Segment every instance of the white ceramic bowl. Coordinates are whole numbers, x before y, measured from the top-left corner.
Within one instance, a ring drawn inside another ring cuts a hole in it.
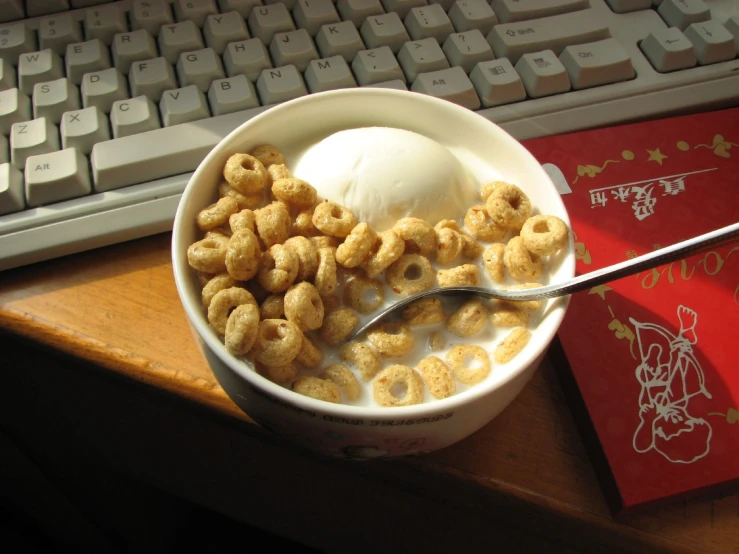
[[[527,347],[514,360],[503,366],[496,366],[488,380],[451,397],[408,407],[386,408],[332,404],[299,395],[262,377],[247,363],[231,356],[208,323],[201,304],[200,285],[187,263],[186,248],[202,236],[195,224],[196,213],[215,200],[225,161],[231,155],[265,143],[276,145],[291,160],[308,146],[334,132],[355,127],[378,126],[402,128],[425,135],[456,151],[462,150],[488,163],[474,176],[481,184],[495,177],[518,184],[529,194],[536,212],[558,216],[570,223],[558,192],[541,166],[521,144],[488,120],[454,104],[416,93],[369,88],[342,90],[311,95],[278,105],[246,122],[219,143],[201,163],[185,190],[174,221],[172,250],[174,273],[179,296],[203,353],[222,387],[241,409],[261,425],[294,442],[321,453],[353,459],[364,459],[430,452],[459,441],[492,420],[517,396],[536,370],[560,324],[568,303],[566,298],[550,301]],[[566,253],[559,255],[548,282],[555,282],[574,276],[574,250],[571,242]]]

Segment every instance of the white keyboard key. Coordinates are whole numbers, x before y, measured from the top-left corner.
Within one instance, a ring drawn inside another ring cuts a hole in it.
[[[313,38],[317,34],[322,25],[337,23],[341,21],[332,0],[298,0],[295,5],[292,11],[295,22],[298,28],[306,29]]]
[[[203,27],[205,20],[208,15],[217,14],[218,10],[215,4],[215,0],[175,0],[173,5],[176,21],[192,21],[197,27]]]
[[[620,44],[614,39],[606,39],[598,42],[566,47],[559,58],[569,76],[573,89],[580,89],[628,80],[635,77],[635,71],[628,54]]]
[[[442,47],[444,53],[452,66],[460,66],[465,72],[469,74],[477,63],[494,59],[493,51],[478,28],[465,32],[452,34],[447,38]]]
[[[64,56],[68,45],[74,43],[83,42],[82,28],[80,22],[74,19],[68,14],[58,14],[53,16],[47,17],[42,19],[39,24],[38,36],[40,49],[50,49],[60,56]]]
[[[4,60],[0,59],[0,91],[8,90],[17,87],[16,72],[14,67],[8,62]]]
[[[5,91],[0,91],[0,134],[8,135],[13,124],[30,120],[32,117],[31,103],[29,97],[23,93],[17,88],[13,88]]]
[[[607,23],[607,19],[602,17],[592,8],[578,12],[558,15],[524,22],[502,24],[495,26],[486,38],[492,47],[496,57],[507,57],[514,65],[522,54],[551,49],[557,56],[566,46],[611,38]]]
[[[0,23],[13,21],[15,20],[22,19],[24,15],[23,0],[0,0]]]
[[[34,85],[38,83],[55,80],[64,77],[64,72],[62,60],[56,53],[49,49],[38,52],[23,54],[19,57],[17,74],[18,76],[19,88],[26,94],[32,94]]]
[[[398,60],[409,83],[413,82],[419,73],[424,73],[449,68],[449,63],[437,41],[432,38],[421,40],[408,42],[401,47],[398,56]]]
[[[528,95],[534,98],[570,91],[570,83],[568,75],[564,67],[551,49],[543,52],[524,54],[514,66],[520,76]]]
[[[520,77],[510,62],[506,57],[492,61],[480,62],[473,70],[470,75],[470,79],[473,84],[484,107],[492,107],[519,101],[526,99],[526,93]]]
[[[16,167],[9,163],[0,163],[0,215],[21,211],[25,207],[23,175]]]
[[[227,47],[223,57],[226,73],[230,77],[242,74],[246,76],[250,81],[255,82],[263,70],[272,67],[272,63],[265,45],[257,37],[249,40],[234,43],[230,43]]]
[[[405,42],[409,41],[410,37],[401,20],[397,13],[392,12],[377,16],[368,17],[362,25],[360,29],[360,33],[368,49],[372,49],[387,45],[393,53],[397,53]]]
[[[495,12],[500,22],[503,23],[522,21],[561,14],[586,9],[590,7],[589,0],[491,0],[491,7]]]
[[[478,29],[483,35],[487,35],[498,22],[496,15],[488,3],[484,0],[456,0],[449,10],[449,17],[454,27],[457,32],[462,32],[474,29]]]
[[[217,54],[222,55],[227,45],[232,42],[247,40],[250,36],[244,19],[236,10],[219,15],[209,15],[206,19],[203,32],[206,45],[214,50]]]
[[[63,113],[67,111],[79,109],[80,107],[79,91],[77,86],[72,83],[66,77],[52,81],[36,84],[34,88],[32,101],[33,101],[34,118],[46,118],[50,123],[59,124]]]
[[[133,62],[155,58],[158,54],[155,41],[150,33],[144,29],[139,29],[131,32],[118,34],[114,37],[111,49],[114,67],[119,71],[124,74],[128,73]]]
[[[196,85],[192,85],[173,90],[167,91],[163,94],[159,107],[162,121],[165,127],[171,126],[207,118],[210,114],[203,92]]]
[[[709,6],[702,0],[664,0],[658,8],[658,12],[662,17],[669,27],[677,27],[684,32],[690,24],[707,21],[711,18]]]
[[[258,38],[265,44],[270,44],[274,35],[279,32],[287,32],[296,29],[295,25],[286,6],[282,2],[265,6],[254,8],[248,18],[248,25],[253,37]]]
[[[66,57],[66,73],[68,78],[76,85],[80,84],[85,73],[106,69],[111,67],[109,51],[101,42],[98,38],[86,42],[71,44],[67,46]]]
[[[450,12],[449,11],[452,7],[455,1],[456,0],[428,0],[428,4],[430,5],[434,4],[438,4],[442,6],[446,12]]]
[[[470,80],[464,70],[460,66],[446,69],[419,74],[411,86],[412,91],[426,94],[450,101],[472,110],[480,108],[481,103]]]
[[[29,156],[48,153],[59,150],[59,136],[56,126],[43,117],[28,121],[16,123],[11,127],[10,136],[11,163],[20,170],[24,170],[26,160]]]
[[[412,40],[421,40],[427,38],[435,38],[439,43],[443,43],[447,36],[455,31],[449,18],[441,5],[437,4],[411,9],[404,20],[405,26]]]
[[[396,58],[388,46],[384,46],[375,49],[360,51],[352,63],[352,69],[360,86],[366,86],[376,84],[388,81],[400,80],[405,82],[405,76]]]
[[[729,18],[728,18],[725,24],[726,29],[733,35],[737,51],[739,52],[739,15],[735,15]]]
[[[177,88],[177,83],[172,65],[167,62],[163,57],[159,57],[146,61],[133,63],[129,71],[128,78],[131,91],[133,97],[146,96],[157,102],[159,101],[165,90]]]
[[[695,66],[697,61],[692,43],[686,38],[680,29],[674,27],[655,31],[649,34],[640,44],[641,49],[656,70],[662,72],[668,72]]]
[[[169,3],[165,0],[134,0],[130,14],[132,29],[135,30],[143,29],[153,36],[158,36],[160,30],[163,25],[172,24],[174,20],[171,12]]]
[[[70,0],[72,8],[84,8],[99,5],[109,1],[110,0]]]
[[[104,70],[85,74],[80,88],[83,108],[96,107],[105,113],[109,113],[114,102],[120,100],[129,99],[127,80],[119,71],[116,67]]]
[[[25,190],[28,207],[36,207],[86,195],[92,190],[87,160],[83,155],[74,148],[70,148],[56,152],[31,156],[26,160],[25,175]]]
[[[395,79],[396,80],[386,81],[369,85],[365,85],[365,87],[372,88],[384,88],[396,90],[408,91],[408,88],[406,84],[403,80]]]
[[[272,68],[263,70],[256,82],[256,88],[263,105],[272,104],[282,102],[303,96],[308,94],[305,84],[301,75],[293,65]]]
[[[259,107],[259,103],[255,89],[251,81],[247,79],[245,75],[237,75],[229,78],[215,80],[211,85],[208,92],[208,99],[213,116],[217,116],[231,113],[247,109]]]
[[[181,54],[177,66],[177,73],[180,84],[184,87],[191,85],[196,85],[203,92],[208,90],[212,81],[215,79],[225,78],[225,74],[220,57],[210,47],[205,49]]]
[[[352,22],[355,27],[359,27],[367,17],[374,15],[381,15],[385,12],[380,0],[338,0],[336,6],[342,20]]]
[[[716,63],[733,59],[736,56],[737,50],[732,34],[722,25],[716,20],[699,23],[695,23],[688,26],[684,33],[686,38],[692,42],[698,63],[702,65],[706,65]]]
[[[157,108],[149,97],[141,96],[129,99],[115,102],[111,110],[110,117],[114,138],[119,138],[157,129],[161,127]]]
[[[611,9],[616,13],[627,13],[635,11],[650,9],[653,4],[652,0],[606,0]],[[657,2],[654,3],[656,6]]]
[[[269,50],[276,66],[294,65],[301,73],[306,70],[310,61],[318,58],[317,51],[309,33],[304,29],[283,33],[277,33],[272,39]]]
[[[85,19],[85,34],[86,40],[98,39],[107,46],[110,46],[116,34],[125,32],[128,30],[125,13],[119,5],[107,5],[90,9],[87,11]]]
[[[381,0],[386,12],[390,13],[391,12],[397,13],[400,18],[403,20],[412,8],[424,6],[429,3],[425,0]]]
[[[74,148],[85,155],[89,155],[95,144],[110,139],[109,119],[98,107],[90,107],[79,110],[64,113],[60,125],[61,143],[63,148]]]
[[[32,52],[38,50],[37,46],[35,33],[28,28],[23,22],[0,25],[0,58],[14,65],[17,65],[19,56],[25,52]]]
[[[344,21],[336,24],[324,25],[319,31],[315,38],[316,45],[322,57],[327,58],[337,55],[342,56],[348,63],[352,61],[360,50],[366,49],[355,25],[350,21]]]
[[[305,73],[305,80],[309,90],[313,93],[331,90],[356,87],[357,84],[345,59],[340,56],[334,56],[330,58],[315,60],[311,61]]]
[[[158,38],[158,42],[160,54],[170,63],[174,65],[177,61],[182,53],[194,50],[198,50],[204,48],[203,40],[200,29],[191,21],[182,21],[182,22],[161,26]]]
[[[218,0],[218,3],[221,13],[225,13],[235,11],[241,15],[246,20],[254,7],[261,6],[263,1],[259,0]]]

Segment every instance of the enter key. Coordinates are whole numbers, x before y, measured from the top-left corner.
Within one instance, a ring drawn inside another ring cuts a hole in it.
[[[569,76],[573,88],[580,89],[603,85],[632,79],[636,75],[629,56],[622,46],[614,39],[611,38],[589,43],[566,47],[559,57]]]

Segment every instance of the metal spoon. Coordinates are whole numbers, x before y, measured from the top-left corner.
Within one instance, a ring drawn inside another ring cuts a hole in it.
[[[675,244],[629,260],[581,275],[560,283],[529,289],[507,290],[468,286],[460,286],[431,289],[399,301],[383,310],[354,332],[347,340],[352,340],[363,333],[369,328],[396,311],[421,298],[432,296],[476,295],[491,299],[514,301],[524,301],[560,297],[587,289],[675,261],[717,245],[739,239],[739,222],[728,226]]]

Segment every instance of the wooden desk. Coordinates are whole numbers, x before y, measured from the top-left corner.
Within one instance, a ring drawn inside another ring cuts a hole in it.
[[[80,371],[54,369],[49,352],[41,354],[19,375],[5,376],[0,421],[23,433],[59,444],[59,452],[83,452],[89,463],[104,464],[177,495],[328,552],[417,551],[421,546],[467,552],[498,546],[505,551],[604,551],[739,552],[739,494],[685,502],[637,515],[612,518],[552,367],[543,367],[517,400],[492,423],[462,442],[434,454],[408,460],[360,463],[329,460],[296,450],[261,430],[230,401],[209,370],[194,343],[174,286],[169,253],[169,233],[0,273],[0,329],[80,361]]]

